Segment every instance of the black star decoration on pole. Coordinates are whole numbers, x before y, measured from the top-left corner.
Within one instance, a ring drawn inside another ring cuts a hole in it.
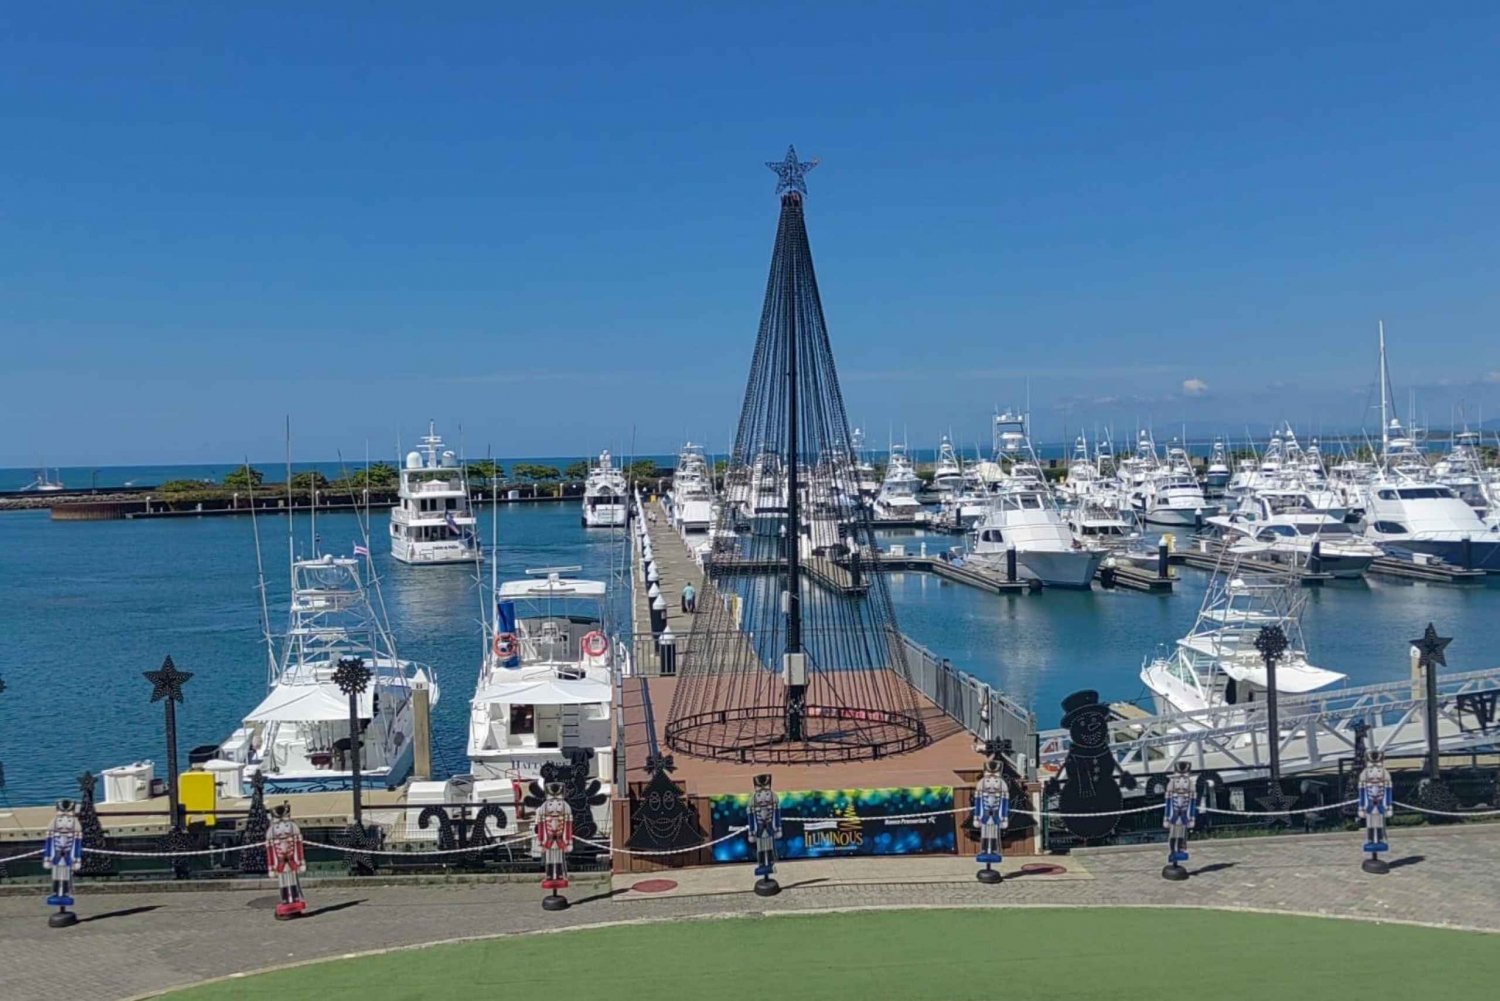
[[[789,190],[806,195],[805,175],[817,166],[820,161],[816,159],[806,162],[799,161],[794,146],[789,146],[786,156],[783,161],[770,161],[765,164],[778,175],[779,179],[776,190],[777,195]]]
[[[150,701],[155,702],[165,699],[179,703],[183,701],[182,689],[185,683],[193,677],[193,673],[178,671],[170,655],[165,658],[161,668],[157,671],[143,672],[143,676],[154,685]]]
[[[341,691],[347,695],[360,693],[364,691],[372,675],[371,671],[361,658],[341,658],[332,676],[332,680]]]
[[[1428,665],[1446,666],[1445,648],[1452,642],[1452,637],[1443,637],[1439,636],[1433,624],[1429,622],[1422,637],[1411,641],[1412,646],[1417,648],[1422,663]]]
[[[1279,625],[1269,625],[1261,628],[1254,645],[1264,660],[1268,662],[1274,661],[1279,663],[1288,648],[1288,643],[1285,633]]]

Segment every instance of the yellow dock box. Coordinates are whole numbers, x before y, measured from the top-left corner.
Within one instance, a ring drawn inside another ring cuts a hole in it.
[[[180,774],[179,791],[182,807],[187,815],[186,820],[188,824],[199,823],[212,827],[216,825],[217,790],[215,776],[211,773],[204,771],[191,771]]]

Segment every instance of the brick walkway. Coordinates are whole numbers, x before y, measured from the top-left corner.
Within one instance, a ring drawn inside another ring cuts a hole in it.
[[[979,885],[968,866],[955,864],[951,881],[933,881],[929,861],[915,860],[887,860],[887,882],[800,882],[798,863],[782,866],[783,895],[765,900],[745,893],[618,898],[603,880],[573,887],[574,908],[556,915],[543,912],[535,885],[479,883],[441,885],[309,887],[312,909],[299,923],[273,921],[274,889],[192,892],[80,893],[82,923],[69,930],[51,930],[39,897],[0,897],[0,995],[7,1001],[65,996],[99,999],[131,997],[216,976],[311,959],[448,939],[629,920],[674,919],[725,913],[769,913],[851,907],[1180,905],[1245,908],[1409,921],[1500,930],[1500,825],[1393,832],[1395,869],[1383,878],[1360,871],[1359,834],[1194,843],[1191,881],[1178,884],[1160,880],[1160,848],[1080,853],[1077,860],[1092,879],[1015,878],[995,888]]]

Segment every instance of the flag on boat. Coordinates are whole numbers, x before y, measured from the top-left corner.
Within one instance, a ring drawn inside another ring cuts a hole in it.
[[[447,526],[453,534],[462,536],[463,532],[457,522],[454,514],[451,510],[445,513],[445,519]]]
[[[497,603],[496,629],[496,652],[501,668],[517,668],[521,666],[516,630],[516,617],[514,601],[504,600]],[[508,656],[502,656],[502,649],[510,651]]]
[[[369,556],[369,549],[358,542],[355,542],[353,546],[353,552],[355,556]]]

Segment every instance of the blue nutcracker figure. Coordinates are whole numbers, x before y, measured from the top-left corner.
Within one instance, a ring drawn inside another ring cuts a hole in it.
[[[978,880],[985,883],[999,883],[1002,878],[1001,872],[992,867],[1002,862],[1002,835],[1010,816],[1009,785],[1004,776],[1000,758],[993,757],[986,760],[983,773],[974,790],[973,822],[979,833],[980,849],[975,860],[984,866],[975,874]]]
[[[52,892],[46,899],[47,905],[60,909],[48,919],[50,927],[64,927],[77,923],[77,916],[68,909],[75,904],[72,894],[73,871],[82,861],[83,831],[72,801],[64,799],[58,802],[55,815],[48,828],[44,849],[43,863],[50,871]]]
[[[754,888],[757,895],[770,896],[779,892],[780,888],[773,876],[776,859],[776,838],[781,836],[782,828],[778,797],[772,788],[772,775],[762,774],[753,778],[754,789],[747,807],[747,836],[755,848],[757,866],[753,872],[758,878]]]
[[[1162,877],[1173,881],[1187,879],[1189,874],[1180,864],[1190,859],[1186,849],[1188,834],[1195,824],[1197,817],[1196,783],[1188,761],[1178,761],[1173,772],[1168,779],[1165,790],[1163,826],[1168,831],[1169,860],[1162,872]]]
[[[1360,775],[1359,786],[1358,817],[1365,822],[1366,840],[1362,850],[1370,855],[1362,864],[1364,871],[1383,875],[1389,871],[1389,864],[1378,857],[1379,853],[1390,850],[1386,841],[1387,820],[1393,809],[1393,793],[1390,772],[1383,766],[1383,753],[1377,750],[1368,752],[1366,766]]]

